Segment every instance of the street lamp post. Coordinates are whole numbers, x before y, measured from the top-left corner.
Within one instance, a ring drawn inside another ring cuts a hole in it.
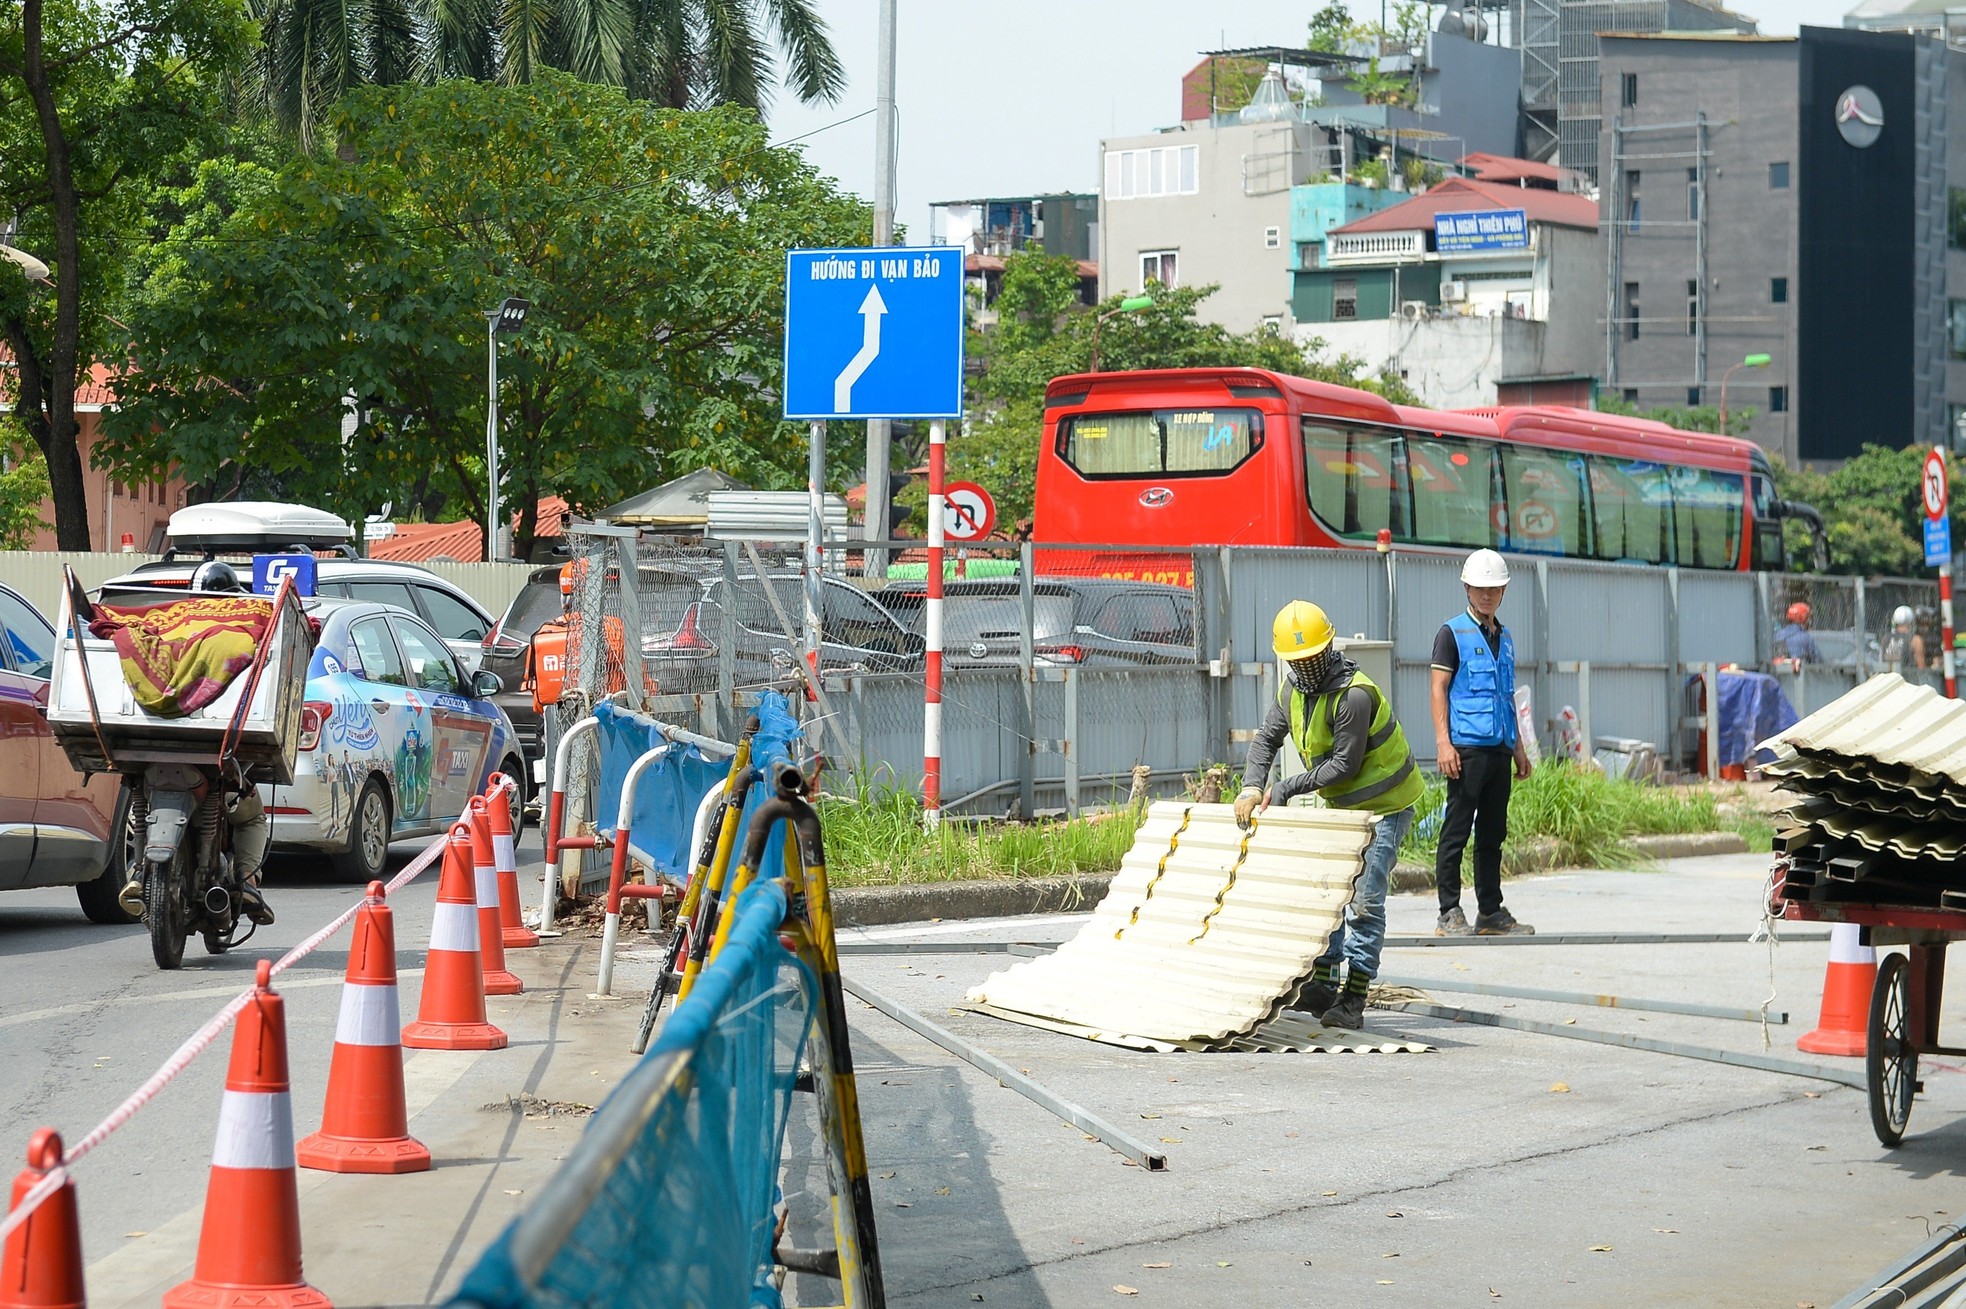
[[[494,562],[501,557],[500,545],[503,526],[501,521],[497,366],[497,337],[502,334],[514,334],[521,329],[531,305],[527,299],[508,296],[497,309],[486,311],[488,323],[488,398],[487,453],[488,494],[487,511],[487,562]]]
[[[1720,393],[1719,416],[1720,433],[1724,435],[1728,434],[1727,416],[1728,415],[1727,394],[1728,381],[1735,370],[1743,367],[1750,368],[1765,368],[1771,363],[1771,355],[1764,353],[1747,354],[1739,363],[1730,366],[1723,374]]]
[[[1136,312],[1151,308],[1155,303],[1151,296],[1140,295],[1124,299],[1114,308],[1095,315],[1091,337],[1090,364],[1088,371],[1099,372],[1099,330],[1104,321],[1119,314]]]

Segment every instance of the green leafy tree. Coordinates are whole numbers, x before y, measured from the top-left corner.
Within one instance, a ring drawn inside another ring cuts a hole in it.
[[[1899,451],[1867,443],[1859,454],[1830,473],[1790,468],[1776,460],[1777,488],[1782,497],[1813,505],[1825,516],[1833,572],[1861,575],[1916,577],[1924,571],[1922,538],[1924,513],[1921,494],[1923,464],[1928,447],[1914,446]],[[1966,492],[1966,477],[1956,463],[1952,465],[1950,497],[1955,505]]]
[[[38,532],[49,526],[39,515],[50,490],[45,459],[22,439],[19,429],[10,419],[0,419],[0,495],[0,550],[24,550],[29,548]]]
[[[357,517],[390,501],[436,520],[464,511],[484,522],[486,311],[511,294],[534,302],[523,332],[500,344],[502,502],[520,515],[515,548],[529,552],[542,493],[593,507],[699,465],[715,465],[757,485],[795,485],[805,458],[803,431],[778,420],[785,247],[850,244],[867,225],[866,209],[815,174],[796,151],[771,148],[756,114],[739,108],[669,111],[557,73],[543,72],[525,88],[450,81],[431,88],[360,89],[335,110],[338,157],[296,159],[275,172],[251,164],[208,167],[174,199],[186,217],[152,255],[132,322],[134,372],[123,405],[105,421],[117,467],[130,476],[179,465],[187,478],[221,483],[271,473],[299,496]]]
[[[1122,311],[1118,296],[1090,309],[1077,301],[1077,268],[1072,260],[1022,251],[1008,258],[992,330],[971,333],[967,354],[979,367],[969,386],[967,430],[947,443],[949,478],[978,481],[990,490],[1006,527],[1031,516],[1034,506],[1034,480],[1042,429],[1045,387],[1056,377],[1096,370],[1109,371],[1181,367],[1240,366],[1263,368],[1377,391],[1400,403],[1418,403],[1399,379],[1363,378],[1359,362],[1349,357],[1318,360],[1321,342],[1305,347],[1267,328],[1240,334],[1197,318],[1197,309],[1216,287],[1150,288],[1152,307],[1132,312]],[[925,521],[926,487],[915,482],[897,498],[911,509],[917,531]]]
[[[732,104],[759,110],[783,60],[786,83],[803,102],[835,102],[845,87],[845,76],[813,0],[591,0],[565,4],[536,0],[252,0],[264,36],[246,83],[247,98],[308,145],[336,101],[359,85],[429,84],[448,77],[524,85],[546,69],[626,90],[633,97],[676,109]]]
[[[75,389],[105,344],[113,301],[123,288],[125,260],[140,237],[148,185],[206,140],[222,116],[218,87],[247,47],[247,14],[234,0],[23,0],[0,15],[0,209],[18,222],[11,242],[42,257],[51,270],[52,289],[29,285],[11,264],[0,265],[0,333],[15,363],[12,414],[44,458],[59,548],[87,551],[91,541],[74,405]]]
[[[1332,0],[1316,12],[1310,20],[1307,48],[1329,54],[1348,54],[1357,38],[1358,28],[1345,4]]]

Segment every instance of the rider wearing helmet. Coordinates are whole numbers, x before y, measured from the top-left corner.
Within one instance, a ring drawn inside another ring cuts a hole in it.
[[[1822,658],[1810,628],[1812,612],[1808,603],[1799,601],[1790,604],[1786,612],[1787,622],[1775,632],[1775,652],[1777,660],[1785,659],[1799,663],[1820,663]]]
[[[1243,775],[1247,783],[1235,801],[1235,817],[1247,828],[1261,807],[1316,792],[1333,808],[1362,809],[1378,816],[1352,901],[1290,1007],[1320,1016],[1326,1026],[1361,1029],[1369,982],[1377,974],[1385,930],[1385,898],[1399,846],[1413,822],[1424,784],[1386,694],[1334,645],[1333,627],[1321,607],[1301,600],[1285,605],[1273,622],[1273,648],[1284,665],[1284,681],[1249,749]],[[1294,743],[1308,771],[1264,789],[1275,754],[1287,737]],[[1339,969],[1342,960],[1348,969],[1340,990]]]
[[[1919,670],[1929,667],[1924,637],[1916,631],[1916,614],[1910,605],[1900,605],[1893,612],[1891,633],[1883,648],[1883,660],[1899,672],[1908,666]]]
[[[1515,661],[1512,637],[1496,615],[1510,577],[1505,560],[1495,550],[1481,549],[1467,557],[1461,576],[1468,603],[1465,611],[1452,617],[1437,633],[1432,654],[1431,703],[1439,770],[1446,780],[1447,794],[1437,850],[1435,875],[1439,910],[1437,936],[1533,934],[1533,928],[1518,922],[1502,902],[1501,859],[1512,782],[1530,776],[1530,760],[1518,732],[1514,697]],[[1471,927],[1462,908],[1462,857],[1471,833],[1474,839],[1477,916]]]

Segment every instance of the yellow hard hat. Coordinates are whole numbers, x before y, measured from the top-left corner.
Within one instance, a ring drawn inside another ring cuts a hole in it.
[[[1279,611],[1273,623],[1273,646],[1276,654],[1286,660],[1307,658],[1321,653],[1331,644],[1335,631],[1324,611],[1317,605],[1300,600],[1290,602]]]

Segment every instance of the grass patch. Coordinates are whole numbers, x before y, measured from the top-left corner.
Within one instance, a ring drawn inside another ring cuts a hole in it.
[[[919,798],[892,786],[870,785],[851,795],[822,797],[818,808],[824,827],[829,882],[835,886],[894,885],[1066,875],[1115,870],[1133,843],[1138,816],[1125,810],[1081,819],[1024,824],[943,822],[933,834],[924,829]]]
[[[1737,812],[1729,815],[1723,819],[1723,828],[1742,836],[1752,853],[1771,853],[1776,825],[1771,815],[1749,812]]]
[[[1528,780],[1515,783],[1511,796],[1504,862],[1531,842],[1553,844],[1564,867],[1607,867],[1631,862],[1635,855],[1629,843],[1634,836],[1712,832],[1724,828],[1716,799],[1709,791],[1653,787],[1610,778],[1554,759],[1538,766]],[[1418,806],[1419,817],[1402,848],[1402,858],[1425,864],[1433,863],[1438,843],[1438,813],[1445,804],[1445,782],[1434,776]],[[1464,861],[1464,880],[1471,878],[1472,845]]]

